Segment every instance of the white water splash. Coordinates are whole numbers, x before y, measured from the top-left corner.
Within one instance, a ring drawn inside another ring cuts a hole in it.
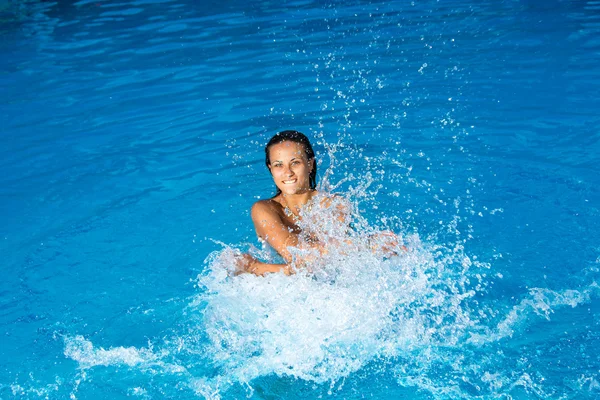
[[[353,212],[356,208],[341,197],[335,197],[331,208],[348,210],[347,221],[353,229],[339,228],[339,220],[318,203],[303,212],[302,229],[328,243],[329,252],[307,270],[299,269],[295,275],[271,274],[263,278],[248,274],[231,276],[238,250],[227,246],[207,257],[207,269],[198,278],[199,294],[191,301],[187,313],[194,316],[196,330],[182,332],[158,346],[144,348],[124,347],[99,348],[81,336],[65,338],[65,355],[78,362],[82,369],[124,365],[143,373],[177,375],[183,384],[197,395],[209,399],[218,399],[234,387],[243,388],[251,397],[255,380],[267,376],[290,377],[331,387],[370,365],[377,364],[393,375],[400,386],[420,388],[439,398],[493,398],[520,390],[543,397],[549,395],[543,384],[544,379],[524,366],[512,367],[502,352],[501,342],[533,317],[549,319],[556,308],[567,306],[574,307],[590,301],[599,289],[595,285],[579,290],[530,289],[529,295],[504,314],[479,301],[486,295],[486,272],[489,266],[466,254],[462,245],[447,247],[421,241],[417,234],[403,237],[407,251],[396,245],[394,257],[380,249],[379,231]],[[197,364],[210,365],[200,372]]]
[[[65,346],[64,355],[78,362],[80,368],[85,369],[98,366],[116,366],[125,365],[131,367],[136,367],[141,369],[155,367],[159,367],[162,372],[167,373],[184,373],[186,369],[178,365],[166,363],[164,359],[168,354],[167,349],[159,349],[156,353],[151,346],[147,348],[123,347],[113,347],[106,349],[99,347],[95,347],[91,341],[87,340],[82,335],[78,335],[74,337],[65,337]]]

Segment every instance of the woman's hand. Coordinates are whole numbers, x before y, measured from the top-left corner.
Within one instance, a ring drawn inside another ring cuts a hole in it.
[[[282,272],[286,275],[292,275],[294,272],[291,266],[287,264],[271,264],[262,262],[250,255],[244,253],[236,256],[234,261],[236,269],[235,268],[234,277],[243,273],[250,273],[259,276],[263,276],[267,273],[275,273]]]
[[[257,259],[248,254],[245,253],[236,255],[234,261],[235,266],[234,277],[243,273],[254,273],[259,262]]]
[[[390,257],[399,255],[398,250],[401,249],[405,251],[409,251],[405,246],[400,244],[400,238],[396,234],[391,231],[382,231],[371,236],[369,240],[371,247],[374,251],[383,251],[386,257]]]

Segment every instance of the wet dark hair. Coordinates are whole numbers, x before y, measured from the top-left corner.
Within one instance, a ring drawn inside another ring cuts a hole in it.
[[[287,141],[289,141],[301,144],[305,151],[308,160],[315,160],[315,154],[308,138],[303,133],[293,130],[285,130],[274,135],[267,144],[265,148],[266,160],[266,165],[269,169],[270,161],[270,148],[275,145]],[[316,180],[317,168],[316,161],[313,161],[313,166],[309,176],[309,183],[310,189],[316,189]],[[282,192],[277,187],[275,196],[279,195]]]

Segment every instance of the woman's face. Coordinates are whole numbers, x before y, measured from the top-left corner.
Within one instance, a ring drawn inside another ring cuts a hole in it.
[[[282,193],[288,195],[306,192],[310,189],[310,181],[309,177],[313,167],[314,160],[308,160],[305,149],[302,144],[290,141],[286,141],[270,146],[269,157],[270,161],[269,168],[275,183]]]

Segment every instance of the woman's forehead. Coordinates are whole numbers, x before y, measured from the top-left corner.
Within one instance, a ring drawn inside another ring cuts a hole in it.
[[[271,159],[282,159],[289,158],[306,157],[306,152],[303,145],[299,143],[290,141],[286,141],[273,145],[270,149],[270,153]]]

